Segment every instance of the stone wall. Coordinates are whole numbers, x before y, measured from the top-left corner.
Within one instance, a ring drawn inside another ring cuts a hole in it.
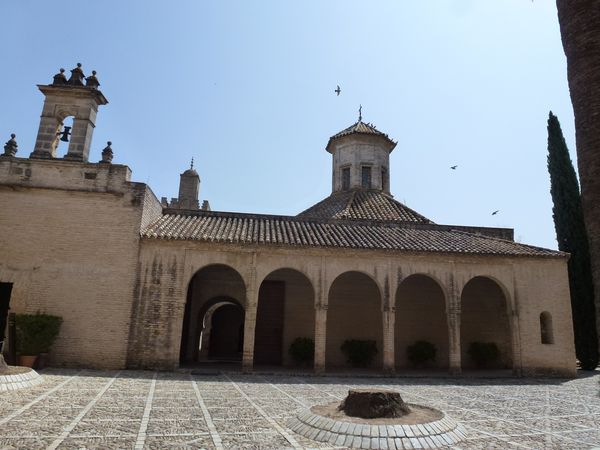
[[[384,366],[391,367],[404,364],[401,356],[408,341],[416,338],[419,327],[426,328],[433,318],[433,313],[437,314],[435,329],[440,330],[430,339],[442,341],[444,335],[439,299],[423,310],[416,308],[410,312],[416,318],[402,336],[387,338],[383,320],[393,306],[398,283],[413,274],[424,274],[437,282],[444,294],[446,311],[459,309],[462,289],[473,277],[484,276],[494,281],[505,296],[506,319],[509,323],[509,352],[515,373],[540,371],[571,376],[575,375],[574,350],[565,258],[515,258],[456,255],[408,254],[397,255],[389,252],[288,248],[265,246],[244,246],[232,244],[143,239],[140,252],[141,276],[136,304],[136,329],[145,330],[130,341],[130,366],[174,368],[179,364],[179,351],[187,286],[194,273],[209,264],[225,264],[238,271],[246,286],[246,332],[252,328],[260,283],[275,270],[285,268],[297,270],[306,276],[314,290],[314,308],[320,315],[326,305],[326,330],[320,331],[319,315],[315,314],[315,340],[317,344],[317,364],[319,359],[319,342],[325,341],[323,353],[331,366],[345,363],[338,347],[344,338],[364,338],[372,336],[377,340]],[[355,294],[363,287],[357,286],[339,294],[340,299],[354,296],[367,298],[368,308],[361,308],[355,313],[350,312],[351,300],[331,301],[329,294],[332,283],[342,273],[355,270],[368,275],[377,285],[380,293],[375,300],[365,293]],[[539,313],[549,311],[553,316],[555,344],[540,344]],[[368,330],[369,336],[355,336],[350,327],[342,333],[341,328],[358,320],[360,327]],[[252,365],[252,341],[245,336],[245,342],[250,341],[245,351],[246,364]],[[402,314],[410,314],[396,303],[395,319],[402,323]],[[437,296],[429,287],[423,287],[422,298]],[[481,302],[494,290],[481,293]],[[448,342],[451,334],[449,325],[446,329]],[[170,272],[163,268],[176,265]],[[441,349],[440,361],[446,360]],[[460,363],[461,351],[455,359]],[[303,307],[308,318],[311,313]],[[334,303],[342,303],[340,309]]]
[[[0,158],[0,280],[14,283],[11,301],[12,311],[18,313],[39,311],[64,317],[61,332],[51,352],[51,362],[55,365],[113,368],[124,368],[129,329],[133,288],[136,272],[140,225],[144,203],[151,203],[152,194],[145,185],[129,182],[130,171],[126,166],[76,163],[59,160],[41,161]]]

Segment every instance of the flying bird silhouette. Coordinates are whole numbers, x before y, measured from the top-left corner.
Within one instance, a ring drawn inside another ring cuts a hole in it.
[[[337,96],[339,96],[341,92],[341,89],[339,85],[337,85],[337,88],[333,91],[336,92]]]
[[[459,166],[456,165],[449,167],[453,170],[457,170],[455,169]]]
[[[493,212],[492,213],[491,215],[495,215],[501,210],[496,210]]]

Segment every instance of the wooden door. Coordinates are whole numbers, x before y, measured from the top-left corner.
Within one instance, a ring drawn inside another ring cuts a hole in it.
[[[264,281],[260,286],[255,333],[254,354],[254,364],[282,365],[284,311],[285,285],[283,281]]]
[[[0,342],[4,341],[8,314],[10,307],[9,308],[12,288],[13,287],[12,283],[4,283],[0,282]]]

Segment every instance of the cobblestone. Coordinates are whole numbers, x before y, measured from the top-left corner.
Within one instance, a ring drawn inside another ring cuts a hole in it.
[[[61,370],[54,369],[41,372],[43,382],[27,389],[0,393],[0,448],[119,449],[197,448],[214,449],[258,449],[345,448],[376,438],[369,426],[361,438],[335,439],[328,443],[318,442],[302,437],[288,428],[288,421],[312,405],[342,399],[350,388],[370,386],[398,390],[406,401],[440,409],[462,426],[455,431],[459,437],[463,432],[466,438],[460,442],[443,442],[435,438],[425,439],[426,445],[455,450],[488,449],[589,449],[600,446],[600,371],[574,380],[530,379],[480,379],[356,378],[232,375],[204,377],[178,373],[132,371],[112,372]],[[392,440],[399,449],[403,438],[418,444],[416,435],[405,437],[399,436]],[[379,446],[391,448],[390,442],[378,439]],[[441,428],[447,424],[442,421],[431,428]]]

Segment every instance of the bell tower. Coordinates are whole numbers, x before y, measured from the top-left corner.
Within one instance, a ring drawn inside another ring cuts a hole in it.
[[[64,74],[64,69],[54,76],[52,84],[48,85],[37,85],[45,98],[34,150],[29,157],[47,159],[56,158],[56,150],[60,140],[69,142],[68,150],[63,159],[84,162],[88,162],[93,132],[95,125],[98,106],[107,105],[108,101],[99,89],[100,84],[97,79],[95,70],[86,78],[79,62],[76,68],[70,71],[71,75],[68,80]],[[63,128],[63,122],[68,117],[73,117],[73,126]]]

